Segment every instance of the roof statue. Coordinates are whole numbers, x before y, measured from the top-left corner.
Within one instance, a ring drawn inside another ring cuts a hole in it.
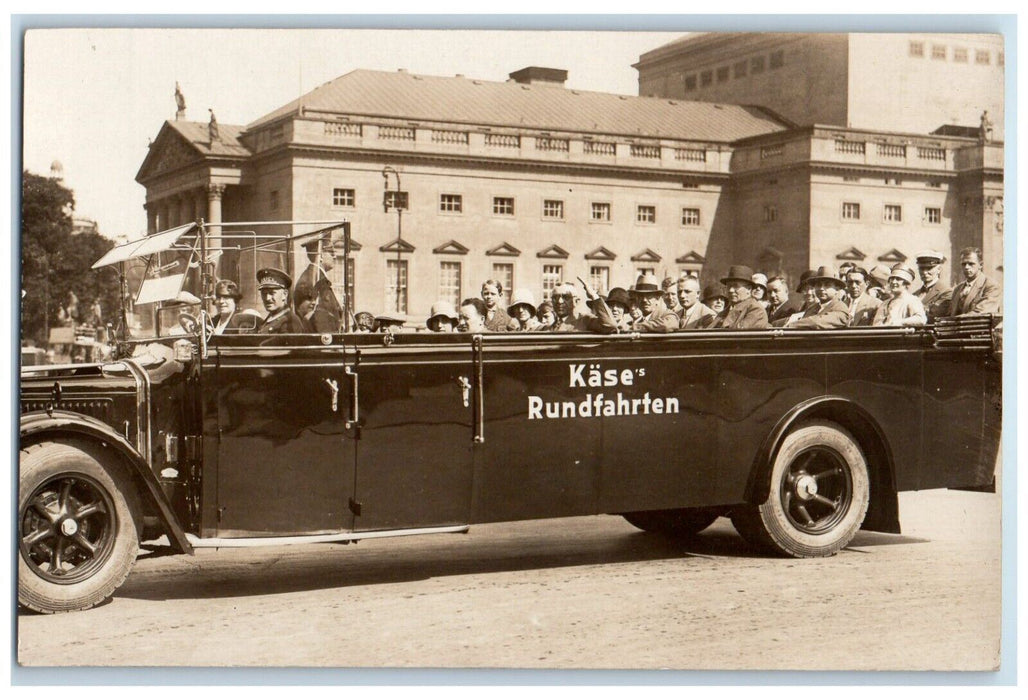
[[[987,110],[982,113],[980,120],[979,141],[982,143],[988,143],[992,141],[993,124],[988,115],[988,111]]]
[[[183,119],[185,118],[186,103],[178,82],[176,80],[175,87],[175,91],[174,95],[176,102],[177,109],[176,114],[176,120]]]
[[[210,118],[208,129],[209,140],[212,144],[216,141],[220,139],[219,135],[218,124],[213,110],[209,108]]]

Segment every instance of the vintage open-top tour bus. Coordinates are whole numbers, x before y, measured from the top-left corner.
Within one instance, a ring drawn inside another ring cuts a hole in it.
[[[689,331],[667,335],[564,333],[213,334],[209,316],[215,258],[225,250],[281,250],[286,265],[297,243],[330,231],[348,241],[347,223],[277,223],[282,235],[257,234],[260,224],[222,224],[213,232],[202,221],[118,246],[97,263],[144,266],[134,298],[136,311],[150,309],[141,328],[125,322],[116,352],[108,363],[23,368],[21,378],[18,602],[39,612],[85,609],[110,597],[131,571],[140,543],[164,536],[171,551],[191,554],[195,548],[349,541],[394,535],[465,531],[471,523],[615,513],[642,529],[684,538],[727,515],[746,539],[772,552],[797,557],[828,556],[845,547],[860,527],[899,533],[897,492],[932,488],[991,488],[1000,434],[1000,355],[992,316],[948,318],[923,328],[850,328],[838,330]]]

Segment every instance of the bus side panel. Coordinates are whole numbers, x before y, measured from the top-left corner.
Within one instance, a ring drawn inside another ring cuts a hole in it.
[[[984,409],[986,400],[985,355],[982,351],[955,350],[928,350],[925,355],[924,395],[925,399],[925,468],[920,475],[919,488],[981,486],[991,482],[994,467],[995,452],[987,464],[983,464],[983,444],[985,440]]]
[[[483,374],[484,422],[484,441],[475,447],[475,472],[472,505],[472,522],[487,522],[580,515],[596,513],[597,476],[600,462],[601,418],[578,416],[585,390],[570,385],[578,381],[571,376],[581,364],[606,363],[610,345],[596,344],[586,347],[577,343],[546,341],[516,346],[490,347],[486,337]]]

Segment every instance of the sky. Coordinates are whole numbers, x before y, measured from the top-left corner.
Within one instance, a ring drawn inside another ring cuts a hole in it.
[[[175,119],[175,81],[184,92],[188,120],[206,122],[212,108],[220,124],[246,125],[323,83],[358,68],[440,75],[464,74],[468,78],[504,81],[510,72],[531,65],[568,69],[567,88],[637,95],[637,71],[631,67],[643,53],[685,35],[681,32],[434,31],[408,30],[125,29],[37,29],[26,32],[23,113],[23,169],[46,176],[55,160],[63,164],[64,184],[75,192],[77,216],[97,220],[100,232],[110,238],[145,234],[144,188],[133,180],[164,120]]]

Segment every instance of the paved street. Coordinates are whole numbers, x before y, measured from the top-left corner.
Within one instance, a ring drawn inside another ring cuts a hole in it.
[[[757,556],[722,518],[694,543],[683,545],[638,531],[618,517],[607,516],[476,526],[466,535],[440,535],[369,541],[357,545],[202,551],[195,557],[143,558],[111,602],[91,611],[52,616],[19,614],[19,662],[28,665],[122,665],[704,669],[990,669],[998,663],[1000,624],[999,495],[943,491],[900,495],[904,536],[861,533],[846,551],[825,560],[792,560]]]

